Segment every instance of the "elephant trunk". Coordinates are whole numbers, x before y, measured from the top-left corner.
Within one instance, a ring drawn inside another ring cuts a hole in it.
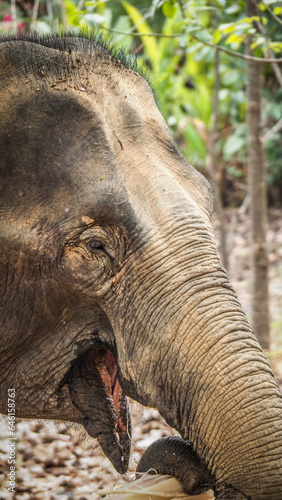
[[[208,299],[201,300],[200,308],[205,311],[204,322],[196,348],[191,336],[183,369],[181,394],[186,394],[186,400],[182,402],[182,407],[179,430],[182,436],[190,441],[199,457],[204,457],[210,471],[215,480],[215,489],[217,498],[262,500],[266,498],[276,500],[282,498],[282,397],[267,361],[244,315],[232,290],[223,295],[216,293],[212,307]]]
[[[177,436],[172,437],[166,437],[158,440],[151,444],[143,454],[137,466],[136,472],[145,472],[149,471],[150,474],[154,473],[166,475],[170,475],[177,478],[182,483],[185,493],[192,495],[196,495],[206,491],[212,488],[213,484],[211,476],[204,463],[197,456],[188,442]]]
[[[171,376],[170,389],[162,403],[158,400],[160,412],[171,426],[175,427],[186,441],[190,442],[198,457],[204,458],[206,466],[212,478],[217,499],[239,500],[246,498],[253,500],[281,500],[282,493],[282,397],[266,359],[238,302],[233,290],[229,287],[221,293],[219,289],[211,295],[199,293],[193,295],[193,311],[186,319],[182,319],[177,331],[177,341],[171,343],[169,372]],[[156,465],[152,461],[151,468]]]
[[[124,336],[118,345],[119,359],[122,370],[121,382],[125,393],[143,404],[157,408],[168,424],[179,432],[184,440],[190,442],[194,451],[204,462],[213,479],[214,489],[218,499],[282,500],[282,396],[269,365],[236,296],[220,263],[210,236],[200,219],[197,227],[187,229],[180,219],[166,235],[166,225],[162,230],[162,246],[151,242],[146,254],[143,247],[140,259],[134,268],[137,276],[142,276],[142,287],[138,279],[126,283],[130,295],[122,288],[122,298],[128,297],[126,305],[126,314],[117,326]],[[110,319],[114,324],[116,315],[112,314]]]

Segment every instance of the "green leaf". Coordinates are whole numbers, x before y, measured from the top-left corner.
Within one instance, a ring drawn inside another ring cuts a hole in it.
[[[185,29],[185,33],[188,34],[192,32],[199,31],[202,29],[197,22],[191,21],[189,19],[189,23],[187,23],[187,25]]]
[[[262,45],[264,45],[265,41],[265,38],[260,36],[261,37],[257,37],[255,41],[251,44],[251,49],[253,50],[258,47]]]
[[[204,159],[206,154],[206,148],[204,143],[202,139],[196,129],[194,125],[190,124],[187,124],[184,131],[184,135],[185,139],[187,142],[187,147],[189,154],[197,154],[198,158]]]
[[[220,7],[224,7],[226,4],[226,0],[214,0],[214,3],[218,4]]]
[[[218,44],[221,41],[222,37],[222,33],[220,29],[221,28],[217,28],[214,33],[213,38],[213,42],[214,44]]]
[[[113,26],[114,29],[118,31],[123,32],[125,33],[129,31],[131,27],[131,23],[129,18],[125,15],[122,15],[118,17],[116,22]],[[133,37],[127,34],[125,35],[119,35],[117,38],[122,47],[124,47],[129,52],[132,46],[133,41]],[[106,26],[111,26],[111,23],[107,22]]]
[[[229,69],[224,65],[223,64],[221,71],[222,72],[221,79],[222,83],[222,87],[230,86],[237,83],[238,81],[238,71],[235,69]],[[222,90],[228,90],[223,88],[222,88]]]
[[[178,9],[173,0],[167,0],[162,6],[162,10],[164,15],[169,18],[173,18],[175,15]]]
[[[196,42],[198,43],[190,44],[189,45],[187,49],[186,47],[186,53],[189,54],[199,50],[202,48],[202,43],[200,42]]]
[[[144,19],[142,15],[138,10],[138,9],[133,6],[128,2],[124,0],[122,3],[122,5],[126,11],[135,27],[136,31],[139,33],[147,33],[151,35],[152,31],[149,25]],[[152,66],[154,67],[158,58],[158,48],[157,43],[155,38],[151,36],[149,37],[143,36],[141,38],[144,43],[144,50],[149,59]]]
[[[221,32],[226,33],[230,33],[234,32],[235,28],[235,24],[233,23],[223,23],[225,24],[221,24],[218,29],[222,30],[221,31]]]
[[[282,43],[280,42],[269,42],[269,45],[271,49],[277,53],[281,52],[282,50]]]
[[[244,137],[241,137],[234,134],[231,134],[227,139],[223,147],[223,153],[225,158],[229,158],[236,154],[237,153],[244,147],[246,142]]]
[[[222,101],[223,101],[228,98],[230,93],[228,89],[226,88],[222,88],[221,90],[220,88],[219,95],[219,100]]]
[[[225,13],[229,15],[232,14],[239,12],[241,10],[241,6],[238,4],[234,4],[229,7],[225,9]]]
[[[96,24],[100,25],[101,24],[105,21],[105,17],[100,15],[101,14],[93,13],[88,13],[83,16],[83,17],[87,24],[91,26],[95,26]]]
[[[227,172],[229,172],[232,176],[236,178],[240,178],[244,175],[242,171],[231,165],[227,165],[226,168]]]
[[[240,47],[241,43],[244,41],[242,36],[238,36],[238,35],[234,33],[230,35],[229,36],[226,40],[226,43],[229,44],[236,44],[237,48]]]
[[[45,22],[40,20],[36,20],[34,24],[34,31],[39,34],[50,34],[51,32],[52,31],[50,26]]]

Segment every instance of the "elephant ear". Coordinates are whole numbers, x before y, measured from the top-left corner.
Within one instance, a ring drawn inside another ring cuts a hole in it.
[[[148,472],[152,474],[156,473],[176,477],[182,483],[185,493],[192,495],[199,494],[213,488],[213,483],[212,478],[204,463],[199,458],[193,450],[191,444],[180,437],[175,436],[173,437],[167,437],[156,441],[149,446],[142,456],[137,466],[137,472]]]

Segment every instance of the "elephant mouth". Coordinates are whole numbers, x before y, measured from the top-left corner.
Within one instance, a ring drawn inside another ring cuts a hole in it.
[[[90,436],[96,438],[105,454],[119,473],[125,473],[128,468],[131,440],[131,425],[127,399],[122,390],[118,377],[118,368],[116,359],[111,349],[104,344],[99,343],[81,356],[73,365],[69,374],[67,381],[72,402],[79,410],[83,416],[80,422],[85,428]]]

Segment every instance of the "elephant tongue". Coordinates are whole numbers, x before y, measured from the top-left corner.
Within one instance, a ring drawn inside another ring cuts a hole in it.
[[[109,458],[116,469],[120,473],[124,473],[127,471],[129,459],[131,442],[130,438],[131,430],[130,417],[127,400],[118,381],[117,368],[114,356],[109,349],[102,345],[84,354],[73,366],[68,378],[68,384],[71,398],[73,403],[81,412],[84,417],[81,422],[91,437],[97,438],[97,439],[106,456]]]
[[[117,368],[114,356],[111,351],[107,349],[103,356],[96,358],[96,366],[108,395],[111,400],[117,416],[117,432],[120,438],[123,434],[127,434],[128,430],[128,423],[124,417],[124,413],[126,401],[121,387],[118,379],[117,372]]]
[[[113,353],[108,349],[101,347],[95,353],[95,365],[112,406],[115,414],[116,426],[112,442],[116,440],[116,452],[119,448],[121,451],[121,463],[118,468],[116,465],[116,460],[112,460],[113,463],[120,473],[124,473],[127,471],[130,452],[130,445],[131,425],[130,418],[126,396],[124,395],[118,379],[116,362]],[[97,437],[98,441],[104,452],[111,461],[111,456],[114,452],[111,443],[111,439],[107,439],[109,437],[102,434]]]

